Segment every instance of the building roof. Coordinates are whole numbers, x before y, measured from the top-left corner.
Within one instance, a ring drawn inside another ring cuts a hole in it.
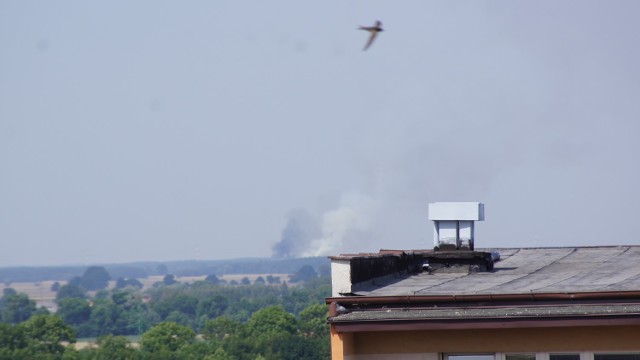
[[[355,294],[373,297],[383,296],[428,295],[522,294],[604,292],[635,291],[640,290],[640,246],[600,246],[594,247],[528,248],[506,248],[492,250],[500,252],[500,261],[496,262],[493,270],[488,272],[466,273],[432,273],[426,272],[398,277],[388,277],[371,281],[369,285],[361,286]]]
[[[426,329],[449,329],[526,327],[618,325],[640,324],[640,246],[600,246],[585,247],[494,249],[502,255],[492,270],[481,272],[459,272],[439,271],[380,277],[359,283],[356,291],[346,296],[328,298],[327,302],[331,304],[329,321],[337,331],[360,331]],[[360,263],[352,258],[350,262],[358,267],[357,271],[365,272]],[[421,252],[417,255],[432,258],[427,253]],[[390,256],[405,256],[406,252]]]

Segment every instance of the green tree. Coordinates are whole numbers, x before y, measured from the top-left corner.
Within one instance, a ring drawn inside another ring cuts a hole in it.
[[[67,283],[69,285],[79,286],[82,287],[82,277],[78,276],[75,276],[71,278]]]
[[[178,324],[189,327],[193,327],[193,319],[184,313],[176,310],[173,310],[163,321],[176,323]]]
[[[110,291],[105,289],[103,289],[97,291],[94,296],[94,299],[106,299],[110,297]]]
[[[56,294],[56,303],[65,298],[86,298],[85,290],[78,285],[68,284],[61,286]]]
[[[99,347],[97,353],[93,359],[98,360],[134,360],[141,359],[141,354],[136,349],[132,348],[130,342],[124,336],[116,336],[108,335],[106,336],[99,337],[97,343]]]
[[[143,303],[140,297],[133,293],[127,291],[119,290],[113,293],[110,299],[96,299],[92,308],[91,318],[89,322],[90,327],[85,331],[92,331],[92,336],[101,335],[127,335],[140,334],[160,320],[156,313],[149,310],[148,305]]]
[[[79,298],[65,298],[61,300],[60,299],[58,308],[57,313],[64,321],[66,323],[70,325],[78,325],[86,322],[90,319],[91,315],[91,308],[89,305],[87,300]]]
[[[133,278],[127,278],[121,277],[116,280],[115,288],[118,289],[122,289],[127,287],[138,288],[136,289],[141,289],[143,288],[143,284],[137,279]]]
[[[317,355],[319,359],[323,359],[330,358],[330,340],[329,327],[326,321],[328,314],[328,306],[323,304],[315,304],[306,308],[302,311],[300,313],[299,329],[306,342],[306,347],[311,347],[314,349],[312,353]]]
[[[208,356],[210,356],[216,352],[220,345],[218,343],[205,341],[196,341],[192,343],[179,349],[172,357],[182,360],[198,360],[207,359]]]
[[[247,327],[250,333],[254,335],[257,335],[276,332],[283,332],[291,334],[295,334],[297,329],[297,322],[295,316],[287,312],[280,306],[269,306],[258,311],[253,314],[247,323]]]
[[[243,277],[241,280],[241,284],[244,285],[250,285],[251,283],[248,277]]]
[[[118,326],[118,320],[121,316],[122,310],[114,302],[109,299],[95,299],[91,311],[91,316],[89,322],[82,327],[78,329],[81,336],[96,336],[112,334],[117,335],[122,335],[126,333],[126,326],[124,330]]]
[[[247,330],[255,354],[259,354],[269,359],[295,358],[293,357],[286,357],[286,353],[283,350],[299,343],[304,338],[296,339],[297,327],[297,321],[294,315],[287,312],[280,306],[270,306],[257,311],[253,314],[247,323]],[[301,350],[294,353],[300,354]]]
[[[19,294],[12,294],[4,296],[1,301],[0,308],[2,321],[15,324],[25,321],[31,317],[36,311],[36,306],[35,301],[31,300],[26,294],[21,293]]]
[[[291,276],[290,281],[293,282],[298,282],[302,281],[305,282],[307,281],[318,277],[317,273],[312,266],[308,265],[303,265],[298,271]]]
[[[49,315],[51,314],[49,310],[49,309],[44,306],[40,306],[36,311],[34,314],[35,315]]]
[[[73,343],[76,339],[75,331],[65,323],[59,316],[53,315],[35,315],[25,322],[19,325],[20,330],[23,333],[26,340],[28,351],[33,354],[48,354],[59,357],[64,353],[65,349],[63,341]]]
[[[167,274],[169,275],[165,275],[163,279],[163,283],[166,285],[172,285],[176,283],[175,276],[171,274]]]
[[[21,328],[7,323],[0,322],[0,359],[11,359],[11,355],[15,352],[16,349],[26,348],[26,340],[23,333]]]
[[[207,321],[205,327],[203,331],[204,338],[208,340],[222,340],[229,336],[234,336],[239,334],[243,326],[242,324],[233,320],[227,316],[221,316],[211,320]]]
[[[175,309],[183,313],[187,314],[191,316],[195,316],[197,309],[197,305],[199,301],[198,298],[189,294],[179,294],[173,299],[174,307]]]
[[[234,358],[228,354],[226,353],[224,349],[220,347],[216,349],[214,353],[205,357],[204,360],[234,360]]]
[[[266,350],[265,353],[269,359],[296,360],[302,359],[309,360],[321,360],[330,358],[330,351],[323,351],[319,348],[317,343],[313,340],[302,337],[289,334],[281,334],[269,340],[268,346],[261,347]]]
[[[141,343],[143,351],[151,354],[167,352],[175,352],[184,347],[194,342],[195,338],[195,333],[191,328],[170,322],[163,322],[149,329],[142,337]]]
[[[17,293],[18,292],[14,289],[10,287],[7,287],[3,289],[3,296],[5,297],[11,295],[16,295]]]
[[[220,279],[214,274],[213,274],[206,276],[205,281],[211,282],[209,283],[216,285],[220,283]]]
[[[323,304],[315,304],[306,308],[300,312],[300,317],[299,326],[300,330],[306,337],[317,338],[327,338],[328,342],[329,331],[329,327],[327,323],[328,313],[328,306]]]
[[[166,318],[172,311],[178,311],[193,317],[196,315],[198,302],[198,298],[184,292],[177,292],[169,295],[155,304],[154,309],[161,317]]]
[[[199,318],[203,316],[207,316],[209,318],[214,318],[222,315],[227,308],[229,304],[229,300],[225,297],[221,295],[214,295],[216,296],[207,297],[199,301],[196,308],[196,316]]]
[[[260,352],[256,351],[255,339],[245,336],[232,336],[227,338],[226,338],[222,344],[222,347],[225,353],[229,355],[232,359],[243,360],[251,360],[258,359],[259,353]]]
[[[86,289],[92,291],[103,289],[107,287],[108,283],[111,278],[109,274],[106,269],[102,266],[89,266],[81,278],[81,285]]]
[[[125,278],[123,277],[119,277],[121,278],[116,279],[115,288],[117,289],[121,289],[126,287],[127,286],[127,282]]]
[[[23,360],[40,359],[45,360],[72,359],[76,359],[77,352],[73,348],[68,348],[62,345],[62,341],[67,341],[72,342],[76,340],[72,329],[65,325],[59,317],[50,315],[35,315],[27,321],[18,325],[13,325],[0,323],[0,359]]]
[[[275,284],[279,284],[281,280],[280,281],[280,277],[275,277],[272,275],[268,275],[266,278],[268,284],[274,285]]]
[[[120,289],[115,289],[111,294],[111,299],[116,305],[123,306],[131,306],[130,302],[134,301],[134,297],[132,293],[126,290]]]

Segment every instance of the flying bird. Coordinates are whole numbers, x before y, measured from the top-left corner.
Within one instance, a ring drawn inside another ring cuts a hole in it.
[[[370,34],[367,42],[364,48],[363,47],[363,51],[367,50],[371,45],[376,37],[377,37],[378,33],[384,31],[381,26],[383,26],[382,25],[381,21],[377,20],[374,26],[361,26],[360,25],[359,30],[364,30],[369,32]]]

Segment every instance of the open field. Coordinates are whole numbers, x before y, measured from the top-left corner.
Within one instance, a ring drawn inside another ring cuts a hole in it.
[[[57,311],[57,307],[54,301],[56,296],[55,292],[51,290],[52,285],[57,281],[49,280],[40,282],[19,282],[8,284],[10,285],[0,283],[0,292],[8,287],[12,288],[18,292],[27,294],[30,298],[36,302],[37,307],[43,306],[53,312]],[[268,275],[279,277],[281,282],[288,281],[290,274],[231,274],[219,276],[220,279],[229,282],[234,280],[239,283],[245,276],[253,283],[257,278],[261,276],[266,279]],[[143,290],[152,287],[154,283],[163,281],[164,276],[149,276],[149,277],[137,279],[143,284]],[[183,283],[192,283],[199,280],[204,280],[207,276],[191,276],[179,277],[175,276],[177,281]],[[115,287],[115,281],[109,281],[108,289]],[[67,280],[57,280],[62,285],[66,284]]]
[[[43,282],[29,283],[25,282],[21,283],[13,283],[8,286],[5,284],[0,284],[0,291],[4,291],[4,289],[8,287],[12,288],[18,292],[27,294],[29,298],[35,301],[38,307],[43,306],[47,308],[51,311],[56,309],[56,305],[54,301],[56,293],[51,290],[52,285],[57,281],[41,281]],[[67,281],[58,281],[62,286]]]
[[[289,277],[289,274],[231,274],[225,275],[218,276],[218,278],[227,282],[235,281],[239,283],[245,276],[249,279],[252,284],[259,277],[263,277],[266,281],[266,277],[270,275],[274,277],[279,277],[281,282],[288,281]],[[138,279],[143,285],[143,290],[153,286],[154,283],[163,281],[164,276],[150,276],[146,278]],[[179,277],[175,276],[177,281],[183,283],[192,283],[199,280],[204,280],[207,276],[189,276]],[[110,282],[110,287],[114,286],[115,282]]]

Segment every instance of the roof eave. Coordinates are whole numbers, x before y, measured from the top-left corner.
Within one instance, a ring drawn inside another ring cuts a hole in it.
[[[399,304],[417,304],[440,303],[476,302],[531,301],[549,301],[596,300],[609,300],[636,299],[640,300],[640,291],[600,291],[598,292],[573,292],[551,293],[513,293],[491,294],[429,295],[375,296],[356,296],[330,297],[325,299],[326,303],[329,304],[336,302],[343,304]]]
[[[543,317],[529,318],[501,318],[432,320],[428,319],[404,320],[379,320],[342,322],[329,320],[330,325],[338,332],[390,331],[423,330],[451,330],[474,329],[494,329],[527,328],[567,327],[598,326],[640,325],[640,314],[620,316],[614,315],[557,318],[559,317],[547,318]]]

